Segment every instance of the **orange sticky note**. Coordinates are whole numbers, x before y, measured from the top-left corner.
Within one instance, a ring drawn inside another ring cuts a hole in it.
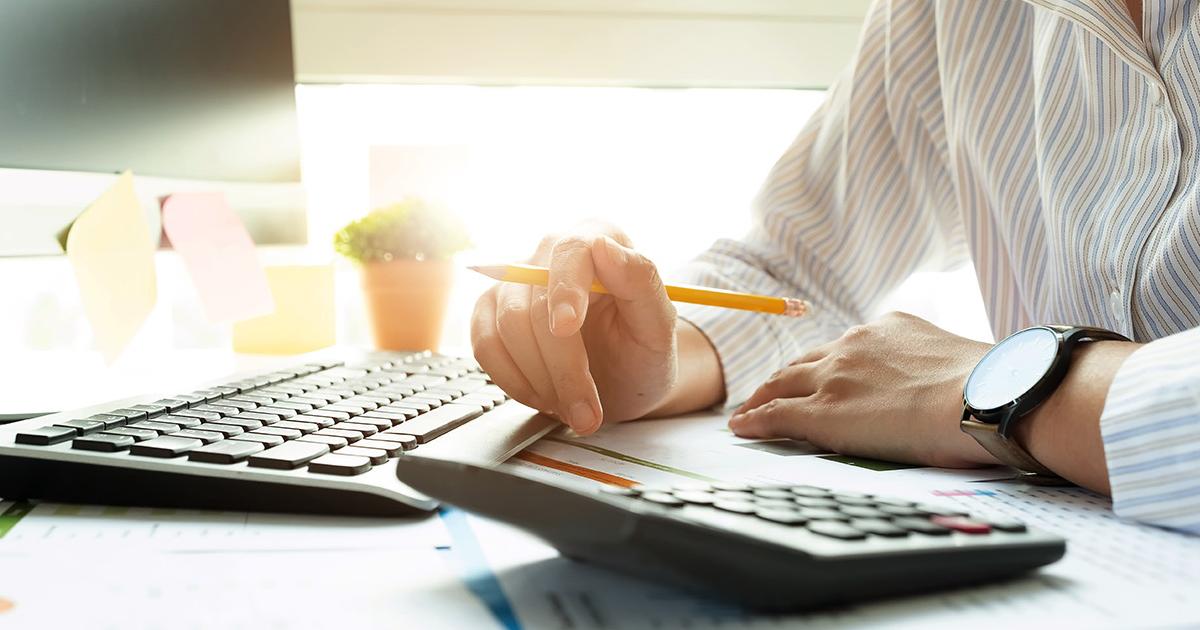
[[[169,196],[162,202],[162,218],[163,228],[172,246],[182,259],[197,290],[209,322],[233,322],[272,313],[275,307],[265,272],[259,262],[252,239],[221,193],[177,193]]]
[[[114,361],[137,332],[153,308],[156,300],[156,278],[154,260],[154,241],[134,189],[132,174],[127,171],[107,190],[82,212],[66,230],[61,239],[76,276],[84,310],[93,331],[94,343],[108,362]]]
[[[335,343],[335,285],[332,265],[318,265],[269,266],[266,271],[277,308],[273,314],[234,323],[233,328],[233,344],[235,352],[255,354],[299,354],[330,346]]]

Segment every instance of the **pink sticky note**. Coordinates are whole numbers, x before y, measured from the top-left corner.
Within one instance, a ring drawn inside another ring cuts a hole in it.
[[[162,218],[163,228],[173,247],[183,260],[197,290],[210,322],[231,322],[272,313],[275,307],[265,273],[259,262],[252,239],[221,193],[175,193],[162,202]]]

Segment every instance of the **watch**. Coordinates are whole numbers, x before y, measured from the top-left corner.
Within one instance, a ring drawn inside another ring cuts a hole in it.
[[[1033,483],[1052,485],[1064,483],[1062,479],[1037,461],[1013,437],[1015,429],[1021,419],[1052,395],[1066,375],[1074,349],[1081,343],[1100,340],[1130,341],[1124,335],[1098,328],[1047,325],[1028,328],[1014,333],[995,345],[987,352],[968,376],[963,393],[964,410],[960,429],[970,435],[1000,461],[1021,471],[1021,477]]]

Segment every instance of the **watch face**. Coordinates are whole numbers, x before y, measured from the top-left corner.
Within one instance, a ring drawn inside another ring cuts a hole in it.
[[[965,388],[965,401],[972,407],[979,410],[986,410],[998,408],[1024,395],[1039,382],[1049,369],[1057,353],[1058,342],[1056,333],[1044,328],[1032,328],[1014,334],[993,347],[983,358],[970,375]]]

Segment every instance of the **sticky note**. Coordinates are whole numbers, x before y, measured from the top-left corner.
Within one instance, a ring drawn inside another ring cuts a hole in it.
[[[208,320],[215,323],[235,321],[271,313],[275,307],[264,271],[260,263],[251,238],[240,220],[230,207],[221,192],[207,193],[178,193],[168,196],[162,203],[163,229],[175,251],[179,254],[196,288]]]
[[[258,354],[296,354],[308,352],[333,345],[335,340],[334,272],[331,264],[303,265],[269,266],[265,269],[268,283],[276,308],[271,314],[237,322],[233,325],[233,345],[236,352]]]
[[[132,173],[127,171],[78,216],[61,238],[78,283],[83,307],[93,333],[95,346],[110,364],[117,358],[145,321],[156,301],[156,278],[154,262],[154,241],[134,190]]]

